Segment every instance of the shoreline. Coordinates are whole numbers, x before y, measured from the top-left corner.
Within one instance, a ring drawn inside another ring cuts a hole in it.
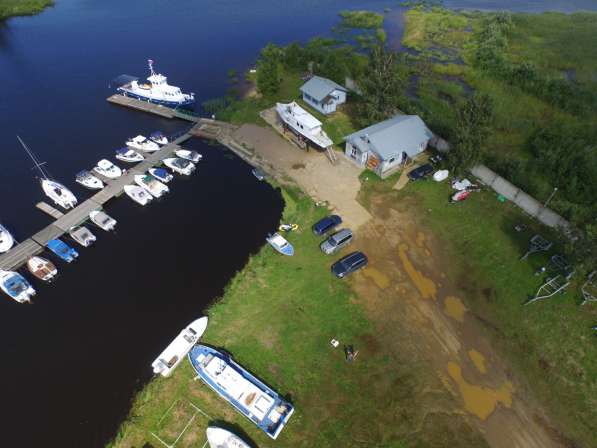
[[[31,0],[27,1],[13,0],[0,0],[0,22],[16,17],[33,16],[42,12],[47,8],[54,6],[55,4],[54,0]]]

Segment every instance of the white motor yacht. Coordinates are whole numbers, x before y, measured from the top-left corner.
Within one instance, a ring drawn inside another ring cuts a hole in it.
[[[156,143],[147,139],[147,138],[141,135],[136,136],[136,137],[129,139],[126,143],[127,146],[136,149],[147,152],[154,152],[159,150],[159,145]]]
[[[125,193],[133,200],[144,207],[147,204],[153,199],[151,195],[143,188],[139,186],[135,185],[125,185],[124,188]]]
[[[135,175],[134,178],[135,183],[141,187],[147,190],[153,197],[158,198],[165,194],[169,192],[169,188],[165,184],[161,182],[151,175],[146,174],[144,175]]]
[[[80,184],[89,189],[98,190],[104,188],[104,184],[99,178],[95,176],[90,172],[86,170],[84,170],[76,174],[76,182]]]
[[[295,102],[286,104],[282,103],[277,103],[276,110],[283,123],[287,126],[298,136],[300,141],[304,142],[306,138],[318,148],[323,150],[333,145],[333,142],[322,129],[322,123]]]
[[[162,161],[166,166],[174,171],[174,172],[185,175],[190,175],[196,168],[194,164],[190,161],[185,159],[179,158],[167,158]]]
[[[144,156],[136,151],[128,147],[124,147],[115,151],[115,155],[116,159],[126,162],[132,163],[139,162],[144,160]]]
[[[195,151],[180,149],[175,151],[176,156],[188,160],[195,163],[200,161],[202,159],[202,155]]]
[[[6,228],[1,225],[0,226],[0,253],[4,253],[11,249],[14,244],[14,239],[10,233]]]
[[[95,211],[90,212],[89,216],[92,222],[102,229],[106,231],[110,231],[114,229],[117,223],[115,219],[103,212],[98,210],[93,210]]]
[[[122,170],[117,166],[110,161],[106,159],[101,159],[93,169],[97,173],[107,178],[113,179],[122,176]]]

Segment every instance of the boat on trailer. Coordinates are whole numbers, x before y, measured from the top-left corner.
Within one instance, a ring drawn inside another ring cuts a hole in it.
[[[154,361],[152,364],[154,374],[159,374],[165,377],[169,376],[191,349],[198,341],[206,330],[208,323],[208,317],[202,317],[192,322],[184,329],[180,333]]]
[[[198,344],[193,347],[188,356],[192,366],[197,373],[199,378],[203,381],[238,411],[250,420],[271,438],[276,439],[294,412],[294,407],[276,392],[232,359],[230,355],[208,346]]]
[[[235,434],[223,428],[213,426],[207,427],[206,434],[207,438],[210,448],[252,448],[248,444]]]
[[[169,173],[166,169],[157,167],[159,168],[150,168],[149,171],[150,174],[160,181],[164,183],[168,183],[173,179],[173,175]]]
[[[289,128],[299,138],[299,144],[306,146],[306,142],[311,142],[317,149],[324,150],[332,146],[333,142],[322,129],[322,123],[295,102],[286,104],[284,103],[276,103],[276,109],[277,113],[283,124]]]
[[[0,226],[0,253],[4,253],[6,252],[12,248],[14,244],[14,239],[13,237],[7,229],[1,225]]]
[[[99,210],[91,211],[89,215],[91,221],[103,230],[108,231],[114,230],[115,226],[116,226],[117,222],[116,220],[105,213]]]
[[[43,281],[49,282],[57,275],[58,271],[55,265],[50,261],[42,257],[36,256],[32,256],[27,262],[27,267],[31,274],[37,278]]]
[[[85,187],[94,190],[98,190],[104,188],[104,183],[97,177],[87,170],[83,170],[77,173],[75,178],[76,182]]]
[[[37,293],[31,285],[22,275],[17,272],[11,271],[0,270],[0,288],[11,298],[20,303],[31,303],[31,297]]]
[[[266,240],[275,250],[284,255],[289,256],[293,256],[294,252],[293,246],[284,238],[278,233],[268,236]]]
[[[69,232],[69,235],[79,244],[84,247],[88,247],[92,245],[96,241],[96,237],[90,230],[83,226],[82,226],[72,228]]]
[[[79,255],[77,251],[59,239],[52,239],[47,244],[48,249],[60,258],[65,261],[69,263],[75,260]]]

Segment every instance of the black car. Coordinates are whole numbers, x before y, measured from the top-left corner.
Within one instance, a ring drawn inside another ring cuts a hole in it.
[[[364,253],[360,252],[353,252],[342,258],[332,265],[331,270],[334,275],[339,278],[342,278],[349,274],[354,272],[361,268],[365,267],[368,263],[368,258]]]
[[[312,227],[313,233],[320,236],[323,235],[338,226],[342,221],[341,217],[337,215],[331,215],[322,219],[316,223]]]
[[[421,179],[432,173],[434,169],[433,168],[431,164],[425,164],[421,166],[416,168],[408,173],[408,177],[411,181],[415,181],[419,179]]]

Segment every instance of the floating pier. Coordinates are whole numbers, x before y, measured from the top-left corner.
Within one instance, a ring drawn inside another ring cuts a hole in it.
[[[200,118],[190,111],[186,111],[181,109],[175,109],[130,97],[125,96],[121,94],[114,94],[106,99],[108,102],[146,112],[166,118],[172,119],[173,118],[177,118],[192,122],[197,122]]]

